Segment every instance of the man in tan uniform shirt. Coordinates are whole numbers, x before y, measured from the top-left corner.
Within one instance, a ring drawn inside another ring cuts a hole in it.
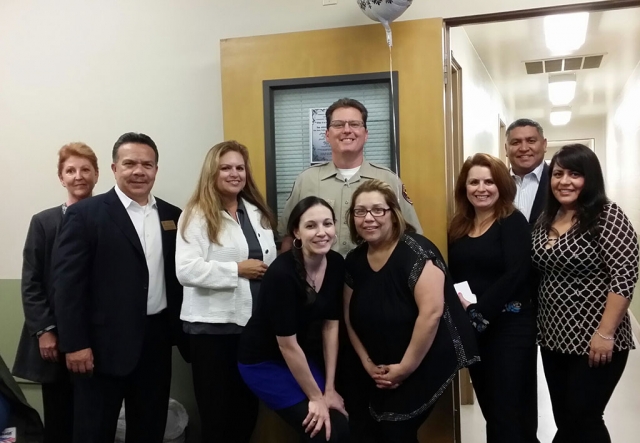
[[[417,215],[402,183],[395,174],[388,168],[370,163],[364,159],[363,151],[368,135],[366,126],[367,110],[359,101],[343,98],[332,104],[327,110],[327,125],[326,138],[332,149],[332,162],[312,166],[304,171],[297,177],[280,219],[279,232],[283,239],[282,252],[291,248],[291,238],[285,235],[290,213],[298,202],[307,196],[317,196],[326,200],[333,208],[337,219],[336,226],[338,240],[333,248],[344,256],[355,246],[350,239],[347,223],[347,213],[353,193],[364,180],[379,179],[390,184],[398,195],[402,212],[406,220],[421,234],[422,230]]]

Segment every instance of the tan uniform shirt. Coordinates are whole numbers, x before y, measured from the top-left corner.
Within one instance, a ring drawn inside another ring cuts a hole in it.
[[[316,196],[324,199],[333,207],[336,217],[337,243],[333,246],[334,250],[345,256],[356,245],[351,242],[347,222],[347,214],[353,194],[363,180],[378,179],[391,185],[399,198],[401,210],[407,222],[414,226],[420,234],[422,230],[416,212],[405,193],[402,183],[390,169],[364,161],[356,174],[347,182],[332,162],[312,166],[299,174],[294,184],[291,194],[285,204],[283,212],[279,222],[279,231],[281,236],[285,237],[287,224],[292,210],[299,201],[309,196]]]

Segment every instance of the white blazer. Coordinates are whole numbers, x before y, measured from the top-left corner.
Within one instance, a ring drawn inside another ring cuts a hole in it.
[[[200,212],[195,211],[182,237],[180,229],[184,214],[179,218],[176,248],[176,271],[178,280],[184,287],[184,296],[180,318],[185,321],[211,323],[233,323],[244,327],[252,314],[252,299],[249,280],[238,275],[238,262],[248,259],[248,246],[241,227],[227,212],[223,210],[223,223],[219,236],[220,245],[212,243],[208,238],[206,221]],[[243,199],[247,214],[262,249],[264,262],[269,266],[275,259],[277,254],[273,231],[261,226],[261,212],[256,206]]]

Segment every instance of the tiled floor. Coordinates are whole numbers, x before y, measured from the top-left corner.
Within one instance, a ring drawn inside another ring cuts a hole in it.
[[[640,346],[636,343],[637,349],[630,352],[629,357],[625,371],[605,411],[605,421],[609,430],[613,443],[630,443],[640,441]],[[539,417],[538,438],[541,443],[551,443],[556,430],[541,362],[539,358],[538,365],[538,377]],[[484,428],[485,424],[484,419],[476,401],[473,405],[461,406],[461,443],[486,443]]]

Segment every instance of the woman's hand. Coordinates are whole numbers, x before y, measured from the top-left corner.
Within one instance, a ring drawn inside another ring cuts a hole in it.
[[[309,400],[308,411],[309,411],[307,416],[302,423],[302,425],[305,429],[305,433],[311,432],[310,438],[314,437],[319,433],[323,426],[325,426],[325,433],[327,441],[329,441],[331,432],[331,426],[329,414],[329,410],[324,397],[313,400]]]
[[[253,259],[248,259],[238,263],[238,276],[248,279],[255,279],[262,278],[268,267],[265,263],[259,260]]]
[[[348,418],[348,414],[345,408],[343,398],[336,391],[332,389],[333,390],[325,390],[324,397],[325,403],[329,409],[334,409],[340,412]]]
[[[458,292],[457,294],[462,305],[466,312],[467,308],[471,305],[471,302],[470,302],[463,297],[462,293]]]
[[[57,335],[53,332],[49,331],[40,335],[39,340],[39,348],[42,359],[52,362],[57,362],[59,358],[58,343]]]
[[[394,364],[390,365],[386,365],[382,366],[382,373],[374,377],[377,387],[383,389],[396,389],[410,374],[410,372],[406,370],[402,364]]]
[[[611,362],[614,345],[614,340],[606,340],[599,336],[597,332],[595,332],[592,337],[590,344],[589,359],[589,367],[597,367]]]
[[[362,363],[364,368],[371,378],[376,379],[376,376],[380,375],[384,373],[384,369],[381,365],[377,365],[374,363],[369,359],[368,359]]]

